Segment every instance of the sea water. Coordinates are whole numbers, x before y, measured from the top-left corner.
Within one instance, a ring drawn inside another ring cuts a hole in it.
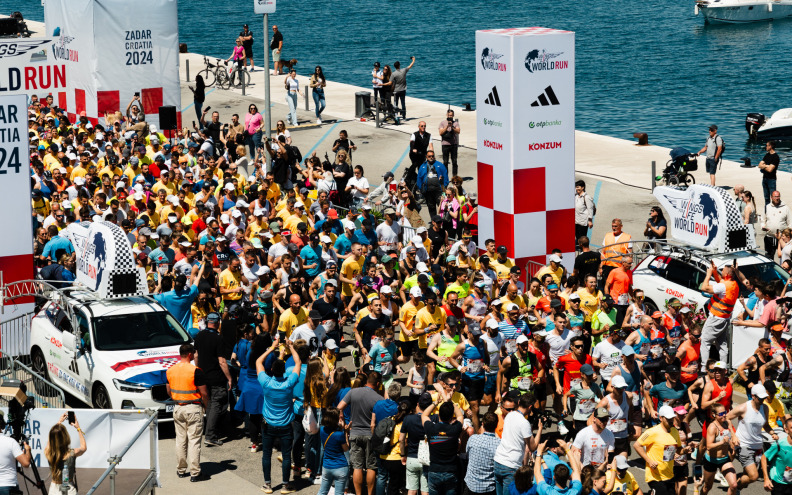
[[[694,16],[693,0],[620,1],[522,0],[477,1],[465,0],[437,0],[418,2],[397,0],[295,1],[282,0],[270,20],[284,35],[283,59],[298,59],[297,72],[305,77],[321,64],[328,79],[370,88],[370,72],[374,61],[392,65],[397,59],[405,67],[413,54],[418,60],[408,76],[408,95],[456,105],[476,104],[474,77],[480,54],[475,53],[474,32],[479,29],[540,26],[576,31],[576,125],[577,129],[631,140],[634,132],[647,132],[651,143],[670,147],[684,146],[695,152],[703,148],[709,124],[717,124],[727,145],[726,158],[736,160],[748,155],[756,165],[764,153],[763,143],[748,142],[744,126],[745,114],[757,111],[769,116],[774,110],[792,106],[792,85],[788,84],[789,58],[792,48],[792,21],[761,22],[742,25],[704,25],[703,18]],[[179,5],[180,41],[188,45],[189,51],[227,58],[244,23],[248,23],[255,36],[253,57],[257,65],[263,63],[263,16],[254,15],[252,0],[182,0]],[[38,0],[16,1],[0,0],[0,14],[20,10],[26,18],[43,22],[43,10]],[[783,169],[792,170],[792,143],[779,148]]]

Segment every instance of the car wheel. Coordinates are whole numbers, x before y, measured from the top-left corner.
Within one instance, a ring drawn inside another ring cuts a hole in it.
[[[97,409],[112,409],[112,405],[110,397],[108,392],[106,388],[100,383],[95,386],[93,396],[93,407]]]
[[[644,302],[646,305],[647,311],[647,315],[651,316],[654,312],[659,310],[659,309],[655,303],[650,299],[645,299]]]
[[[43,352],[38,348],[34,348],[31,352],[31,359],[33,371],[47,381],[52,382],[48,372],[47,364]],[[53,387],[47,386],[42,386],[40,390],[35,390],[40,396],[51,397],[57,395]]]

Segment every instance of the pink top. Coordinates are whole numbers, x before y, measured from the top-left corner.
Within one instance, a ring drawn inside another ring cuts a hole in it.
[[[244,47],[242,46],[235,46],[233,49],[233,60],[240,60],[244,58],[245,56]]]
[[[262,126],[263,118],[261,114],[257,112],[258,113],[253,114],[247,113],[245,117],[245,128],[249,134],[253,134],[259,130]]]

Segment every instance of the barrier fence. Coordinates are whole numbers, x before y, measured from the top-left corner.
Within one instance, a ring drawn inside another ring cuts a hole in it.
[[[33,398],[34,403],[37,408],[66,408],[65,395],[63,390],[51,382],[36,373],[29,367],[4,352],[0,351],[0,365],[2,365],[2,370],[0,370],[0,377],[2,381],[11,380],[19,380],[24,386],[26,395]],[[0,396],[0,405],[7,406],[9,401],[14,399],[4,396]]]

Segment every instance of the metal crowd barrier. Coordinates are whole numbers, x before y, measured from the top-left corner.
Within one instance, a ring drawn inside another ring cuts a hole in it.
[[[66,408],[65,394],[62,389],[47,380],[36,373],[30,368],[4,352],[0,351],[0,365],[2,365],[2,370],[0,370],[0,377],[3,380],[18,380],[25,385],[27,396],[33,398],[36,407],[43,408]],[[0,397],[0,404],[7,406],[8,402],[12,398],[6,397]]]
[[[527,280],[529,280],[535,276],[545,265],[531,260],[529,260],[526,265]]]
[[[32,314],[28,313],[0,323],[0,350],[8,355],[20,357],[27,363],[30,346],[31,320]]]

